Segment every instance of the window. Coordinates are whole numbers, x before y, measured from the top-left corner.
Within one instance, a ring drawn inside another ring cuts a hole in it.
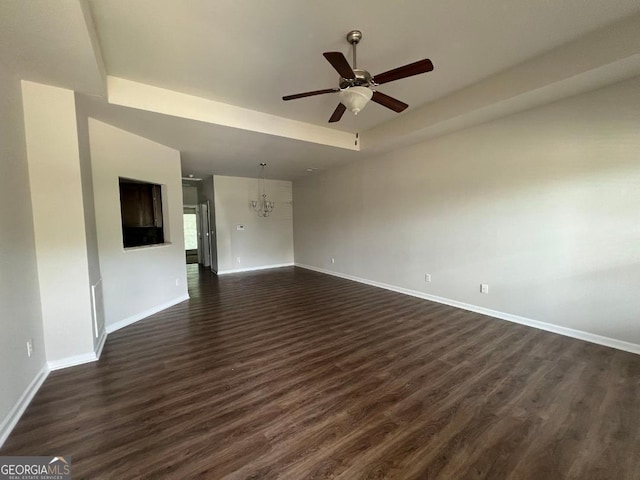
[[[119,179],[123,242],[124,248],[160,244],[164,243],[165,239],[163,224],[162,195],[162,189],[161,185],[123,178]]]

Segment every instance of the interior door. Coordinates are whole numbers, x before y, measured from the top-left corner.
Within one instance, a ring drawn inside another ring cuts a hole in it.
[[[199,218],[200,222],[199,237],[199,254],[200,263],[206,267],[210,267],[211,263],[211,253],[210,230],[210,224],[209,207],[208,202],[199,205]]]
[[[202,233],[201,220],[200,205],[196,205],[196,219],[197,241],[197,260],[199,264],[202,264],[203,259],[202,244]]]

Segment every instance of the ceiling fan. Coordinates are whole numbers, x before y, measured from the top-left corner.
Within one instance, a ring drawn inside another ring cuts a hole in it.
[[[407,104],[374,89],[379,85],[404,78],[432,71],[434,67],[430,59],[425,59],[372,76],[367,70],[357,69],[356,46],[362,38],[362,33],[356,29],[348,33],[346,38],[353,48],[353,67],[350,66],[344,55],[340,52],[326,52],[322,54],[340,75],[339,88],[335,88],[306,92],[282,97],[285,101],[329,93],[340,92],[340,102],[329,119],[329,123],[338,122],[348,108],[355,116],[365,107],[369,100],[373,101],[398,113],[408,108]]]

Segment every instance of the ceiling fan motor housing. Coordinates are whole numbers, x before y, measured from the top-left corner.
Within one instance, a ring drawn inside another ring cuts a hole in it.
[[[371,75],[368,71],[359,69],[354,69],[355,79],[350,79],[340,78],[339,87],[343,90],[349,87],[359,86],[368,87],[376,86]]]

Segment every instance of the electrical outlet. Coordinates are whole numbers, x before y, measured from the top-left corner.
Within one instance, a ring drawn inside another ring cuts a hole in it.
[[[331,263],[334,264],[335,264],[335,258],[332,257],[331,259]]]
[[[431,274],[425,274],[425,276],[424,281],[427,282],[431,282]]]
[[[488,294],[489,292],[489,286],[486,284],[481,284],[480,288],[480,292],[484,294]]]
[[[241,264],[241,258],[240,257],[236,257],[238,258],[236,259],[238,264]]]
[[[27,353],[28,357],[31,357],[33,353],[33,341],[34,340],[30,339],[26,342],[27,349]]]

